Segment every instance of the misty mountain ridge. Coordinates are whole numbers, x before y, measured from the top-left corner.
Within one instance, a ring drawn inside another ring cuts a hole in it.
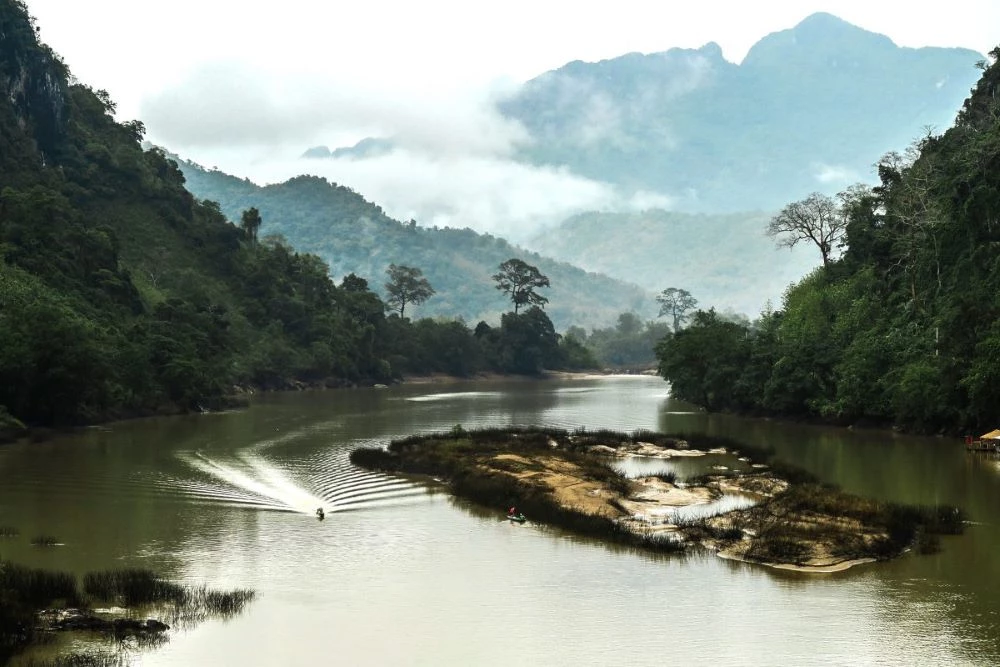
[[[541,230],[525,244],[544,255],[635,284],[655,292],[671,287],[686,289],[696,298],[700,308],[713,307],[722,312],[732,311],[754,317],[764,309],[768,302],[777,307],[787,287],[820,264],[820,254],[805,245],[779,249],[765,233],[770,215],[759,212],[722,214],[692,214],[658,210],[628,213],[592,212],[572,216],[555,227]]]
[[[420,227],[414,222],[405,223],[387,216],[381,208],[350,188],[313,176],[298,176],[281,183],[264,186],[172,156],[180,166],[189,191],[200,199],[215,201],[230,220],[239,220],[243,210],[256,206],[264,220],[259,235],[280,234],[298,251],[316,254],[329,265],[330,275],[337,280],[351,272],[367,280],[371,289],[382,294],[389,264],[418,267],[437,292],[425,303],[414,309],[413,317],[460,317],[471,324],[481,320],[495,324],[510,307],[510,301],[496,288],[492,277],[500,263],[515,256],[533,265],[550,278],[552,287],[541,292],[551,302],[544,308],[559,331],[573,325],[598,328],[613,323],[621,312],[632,311],[649,318],[657,313],[653,294],[635,285],[584,270],[513,245],[500,238],[466,229]]]
[[[530,80],[497,105],[500,114],[523,125],[531,139],[515,148],[514,158],[528,164],[565,167],[575,174],[619,187],[624,194],[647,192],[668,196],[671,209],[693,212],[775,210],[814,191],[833,194],[853,182],[873,180],[872,166],[886,151],[901,150],[931,127],[939,130],[949,126],[980,71],[974,66],[984,55],[965,48],[899,48],[886,36],[865,30],[827,13],[815,13],[789,29],[769,34],[756,43],[739,65],[726,60],[714,41],[698,49],[675,48],[652,54],[631,53],[594,63],[575,61]],[[306,156],[361,159],[379,156],[394,149],[392,137],[368,138],[351,147],[306,151]]]

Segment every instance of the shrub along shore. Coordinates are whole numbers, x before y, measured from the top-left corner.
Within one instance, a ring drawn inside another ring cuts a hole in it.
[[[848,494],[817,480],[804,471],[776,462],[770,453],[727,440],[703,436],[674,436],[653,432],[575,431],[532,428],[465,430],[458,425],[449,432],[393,440],[386,448],[360,448],[351,453],[351,461],[362,467],[394,473],[424,474],[444,478],[453,494],[499,510],[515,505],[533,522],[556,526],[579,534],[660,552],[679,552],[695,547],[712,549],[724,557],[813,572],[827,572],[866,562],[895,558],[914,545],[920,553],[938,549],[938,535],[962,533],[963,512],[951,506],[920,507],[877,501]],[[615,461],[632,456],[664,459],[709,455],[730,456],[741,462],[741,470],[727,467],[683,481],[670,474],[629,478],[614,467]],[[683,510],[734,497],[741,502],[719,504],[719,512],[690,513]]]

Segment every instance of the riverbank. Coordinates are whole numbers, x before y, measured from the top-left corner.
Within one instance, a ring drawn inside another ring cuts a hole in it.
[[[338,378],[329,378],[316,381],[287,380],[278,385],[263,386],[249,385],[234,386],[231,394],[187,408],[178,405],[166,404],[153,409],[127,414],[118,413],[85,425],[61,426],[26,425],[10,415],[0,405],[0,446],[19,441],[41,442],[61,434],[73,433],[84,429],[139,419],[238,409],[248,407],[254,395],[260,393],[312,391],[336,389],[384,388],[388,386],[372,380],[354,382]],[[446,384],[499,380],[531,382],[602,377],[617,374],[612,371],[546,371],[539,375],[522,375],[487,372],[466,376],[436,374],[405,376],[392,384],[409,385]]]
[[[409,376],[404,376],[398,384],[410,385],[433,384],[446,384],[479,381],[492,381],[496,380],[534,382],[556,380],[573,380],[605,377],[615,375],[640,375],[631,373],[622,373],[611,370],[569,371],[546,371],[536,375],[522,375],[487,372],[466,376],[456,376],[444,374],[436,374]]]
[[[696,546],[714,551],[723,557],[811,573],[838,571],[864,563],[896,557],[912,546],[927,552],[936,547],[936,534],[962,532],[962,513],[953,507],[923,508],[876,502],[821,485],[805,473],[771,460],[765,453],[728,441],[704,437],[696,441],[656,433],[574,432],[538,429],[497,429],[469,432],[457,427],[449,433],[395,440],[385,449],[362,448],[353,452],[350,459],[359,466],[393,472],[422,473],[445,478],[454,494],[497,509],[515,504],[532,521],[558,526],[584,534],[659,551],[681,551]],[[712,466],[709,471],[681,481],[671,472],[627,477],[616,468],[616,463],[631,458],[662,460],[708,456],[729,458],[733,464]]]

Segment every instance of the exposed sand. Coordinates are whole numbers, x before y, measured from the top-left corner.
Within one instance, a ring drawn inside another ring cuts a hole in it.
[[[522,456],[513,454],[501,454],[494,457],[492,461],[511,462],[531,469],[520,471],[505,470],[521,480],[551,489],[559,503],[565,507],[572,508],[587,514],[614,517],[622,516],[622,512],[609,502],[616,496],[598,482],[584,479],[579,467],[558,457],[537,457],[530,460]]]
[[[764,518],[745,507],[709,517],[700,526],[674,519],[677,509],[709,503],[727,495],[749,496],[762,502],[780,495],[788,489],[789,482],[757,470],[750,474],[714,476],[698,487],[671,483],[655,476],[641,477],[630,480],[631,491],[625,495],[587,476],[585,470],[555,453],[551,455],[526,456],[510,453],[498,454],[482,462],[485,468],[512,476],[523,482],[552,493],[556,501],[564,507],[587,514],[615,519],[636,532],[649,533],[672,532],[683,538],[696,541],[727,559],[762,564],[774,568],[807,573],[833,573],[876,560],[872,558],[847,559],[834,555],[842,539],[858,539],[869,543],[880,536],[858,522],[841,517],[783,510],[777,515],[765,513]],[[797,541],[806,547],[797,564],[760,561],[746,556],[755,543],[756,536],[776,520],[796,528]],[[618,456],[698,456],[707,453],[695,450],[659,448],[648,443],[627,446],[628,451],[606,446],[591,447],[592,452]],[[725,538],[725,530],[736,528],[742,531],[742,539]],[[726,450],[712,450],[721,454]]]

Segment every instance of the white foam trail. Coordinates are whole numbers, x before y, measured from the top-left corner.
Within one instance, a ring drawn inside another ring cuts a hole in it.
[[[245,464],[263,479],[258,479],[230,465],[223,465],[197,453],[193,456],[184,457],[187,462],[195,468],[216,478],[238,489],[247,491],[254,495],[277,503],[279,507],[295,511],[309,513],[324,505],[323,500],[310,493],[285,477],[280,471],[258,457],[254,456],[243,457]]]
[[[501,396],[501,392],[486,392],[472,391],[470,392],[445,392],[414,397],[409,397],[404,400],[415,402],[427,402],[459,398],[477,398],[489,396]]]
[[[424,487],[413,482],[356,468],[343,456],[294,466],[315,473],[305,475],[305,481],[259,456],[262,447],[256,445],[232,461],[221,462],[208,458],[199,452],[181,454],[180,458],[197,470],[211,477],[214,481],[168,480],[168,485],[200,501],[310,514],[320,507],[327,513],[376,507],[426,495]]]

